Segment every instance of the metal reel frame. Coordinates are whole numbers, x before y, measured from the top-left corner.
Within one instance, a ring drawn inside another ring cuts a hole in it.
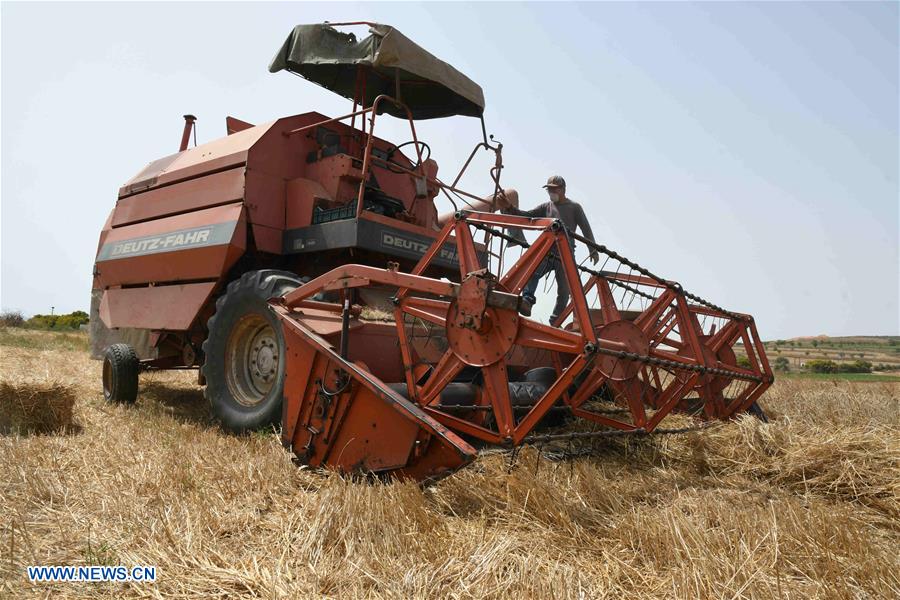
[[[308,299],[322,290],[345,290],[375,283],[396,286],[395,318],[409,399],[420,406],[425,413],[452,430],[493,444],[520,445],[554,405],[561,401],[577,416],[621,431],[651,432],[672,410],[690,403],[702,404],[702,417],[724,419],[746,410],[772,383],[772,375],[752,317],[688,301],[692,296],[675,283],[648,274],[595,272],[582,284],[580,273],[586,270],[575,262],[569,233],[559,220],[461,211],[444,228],[410,273],[350,264],[318,277],[285,296],[281,304],[289,309],[322,304]],[[572,294],[570,304],[555,324],[549,326],[518,315],[521,291],[543,261],[553,254],[560,262]],[[517,347],[549,351],[558,377],[530,409],[518,420],[509,389],[507,358]],[[499,278],[480,265],[472,228],[487,229],[511,227],[540,232],[535,242]],[[492,411],[496,429],[485,426],[483,417],[467,418],[440,407],[441,392],[467,367],[478,368],[482,381],[481,408]],[[406,327],[407,317],[422,319],[447,331],[448,347],[425,379]],[[632,321],[625,320],[614,299],[610,285],[650,287],[660,290],[650,304]],[[445,244],[455,240],[460,276],[460,284],[423,276]],[[630,414],[630,423],[590,409],[586,404],[606,385]],[[750,370],[733,365],[731,347],[741,341],[752,366]],[[710,316],[725,324],[716,332],[705,335],[698,318]],[[587,294],[596,289],[601,306],[598,315],[588,307]],[[570,315],[573,321],[566,329],[560,326]],[[594,243],[594,249],[619,257]]]

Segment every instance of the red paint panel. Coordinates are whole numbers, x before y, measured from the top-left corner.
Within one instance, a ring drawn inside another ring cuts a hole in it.
[[[228,135],[229,135],[254,127],[254,125],[231,116],[226,116],[226,128]]]
[[[120,198],[144,190],[166,184],[193,178],[208,172],[245,164],[249,151],[270,128],[276,122],[269,122],[245,130],[186,150],[153,162],[121,187],[119,191]]]
[[[242,204],[231,204],[197,211],[180,215],[173,216],[113,229],[109,233],[106,242],[113,242],[151,235],[158,235],[177,230],[237,220],[241,216]]]
[[[282,439],[303,461],[312,466],[325,466],[344,473],[367,471],[391,473],[400,477],[421,480],[448,475],[473,460],[477,454],[471,446],[393,390],[359,364],[342,360],[330,344],[291,318],[286,308],[275,306],[274,310],[282,320],[286,351]],[[345,387],[336,379],[341,371],[354,381]],[[327,399],[322,393],[323,386],[336,392]]]
[[[285,181],[282,177],[276,176],[257,170],[248,168],[246,172],[246,183],[245,204],[248,210],[248,219],[250,223],[283,230],[285,219]]]
[[[306,165],[305,176],[309,179],[319,182],[325,189],[329,197],[333,198],[340,203],[354,200],[358,191],[358,186],[362,176],[358,162],[349,156],[342,154],[338,154],[320,159],[315,162]]]
[[[227,271],[226,260],[228,253],[228,246],[215,246],[207,248],[169,253],[169,257],[160,255],[100,263],[99,267],[101,284],[105,287],[117,285],[126,285],[217,278]]]
[[[121,285],[221,278],[246,249],[246,222],[242,204],[233,204],[116,228],[109,231],[97,259],[97,267],[100,273],[98,281],[102,288]],[[171,237],[212,228],[211,244],[206,245],[189,245],[162,247]],[[160,241],[154,249],[148,242],[154,240]]]
[[[208,206],[222,204],[243,199],[244,193],[244,167],[233,169],[170,185],[127,197],[119,201],[115,210],[112,225],[116,227],[126,224],[198,209]]]
[[[283,249],[283,229],[267,227],[262,225],[253,224],[252,229],[256,248],[260,251],[275,254],[281,254]]]
[[[332,201],[333,199],[319,182],[308,179],[298,178],[287,182],[286,193],[286,202],[285,206],[286,218],[285,228],[290,229],[309,226],[312,222],[313,208],[317,199]]]
[[[396,327],[393,323],[379,322],[362,322],[362,325],[351,332],[348,348],[348,356],[351,361],[364,363],[370,371],[383,381],[388,382],[404,382],[404,364],[397,341]],[[338,332],[327,338],[335,347],[339,346],[340,333]]]
[[[302,135],[287,136],[283,134],[293,129],[327,120],[329,118],[317,113],[311,112],[280,119],[272,124],[267,132],[259,138],[247,154],[247,167],[252,170],[263,171],[287,180],[304,176],[307,155],[317,149],[314,130],[310,130],[312,136]]]
[[[100,307],[100,316],[107,327],[133,328],[180,331],[189,329],[196,316],[209,297],[215,287],[215,281],[191,284],[119,289],[107,289],[103,295]]]

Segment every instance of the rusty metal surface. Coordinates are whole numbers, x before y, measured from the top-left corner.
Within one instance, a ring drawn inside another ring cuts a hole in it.
[[[341,359],[331,344],[290,316],[288,308],[274,307],[284,326],[287,355],[284,395],[282,441],[310,466],[326,466],[345,473],[366,473],[387,474],[419,481],[437,479],[450,474],[475,459],[475,449],[396,392],[361,365]]]
[[[154,346],[151,339],[151,331],[144,329],[121,328],[117,329],[107,328],[100,316],[100,306],[104,291],[100,289],[93,289],[91,293],[90,316],[88,327],[89,331],[90,353],[92,359],[99,360],[103,359],[106,348],[115,343],[127,343],[133,348],[139,359],[150,360],[157,358],[157,350]]]
[[[208,299],[216,285],[215,281],[177,285],[156,286],[145,288],[124,288],[108,289],[104,291],[100,305],[99,315],[106,327],[134,328],[152,330],[186,330],[190,328],[200,310]],[[160,306],[169,307],[164,311],[159,311]]]

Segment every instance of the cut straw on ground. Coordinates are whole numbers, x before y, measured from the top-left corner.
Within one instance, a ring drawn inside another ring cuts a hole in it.
[[[142,376],[140,398],[134,407],[109,406],[101,399],[100,366],[75,347],[56,348],[51,338],[0,347],[0,380],[11,384],[43,370],[73,389],[78,433],[0,436],[0,597],[295,598],[299,597],[470,598],[895,598],[900,596],[900,488],[900,384],[779,381],[761,401],[775,419],[768,426],[750,418],[688,435],[632,440],[616,438],[598,443],[592,456],[560,462],[527,447],[513,461],[505,454],[484,455],[471,466],[427,489],[406,483],[355,483],[331,474],[297,468],[273,431],[238,437],[222,433],[211,421],[193,373],[158,373]],[[29,564],[155,564],[159,579],[153,584],[31,584],[23,572]]]
[[[26,434],[64,432],[73,427],[73,411],[77,392],[73,386],[55,382],[13,381],[0,381],[0,434]]]

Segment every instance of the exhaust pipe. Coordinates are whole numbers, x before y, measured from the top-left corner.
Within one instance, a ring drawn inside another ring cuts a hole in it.
[[[193,115],[188,114],[184,116],[185,122],[179,152],[183,152],[187,149],[191,133],[194,129],[197,118]],[[194,137],[196,146],[196,134]]]

